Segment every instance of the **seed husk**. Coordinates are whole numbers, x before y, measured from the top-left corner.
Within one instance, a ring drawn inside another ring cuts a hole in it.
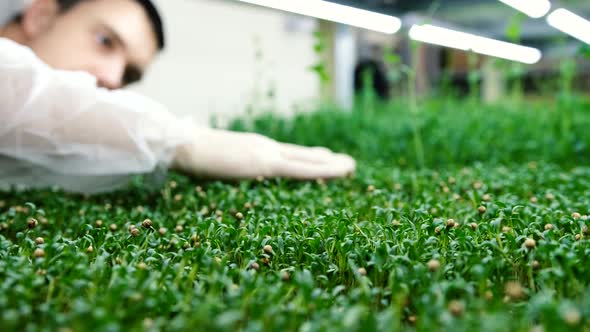
[[[270,255],[273,254],[273,249],[271,245],[265,245],[263,248],[263,249],[265,253]]]
[[[582,217],[580,213],[576,212],[573,212],[571,215],[572,218],[575,219],[580,219]]]
[[[138,229],[135,227],[131,228],[130,231],[131,235],[135,237],[139,236],[140,232],[139,229]]]
[[[433,272],[437,271],[440,267],[441,265],[439,261],[435,259],[430,259],[432,260],[428,261],[427,266],[429,270],[429,271]]]
[[[361,267],[357,269],[357,271],[360,276],[366,276],[367,272],[365,268]]]
[[[38,223],[38,221],[37,220],[33,218],[29,218],[27,221],[27,227],[30,229],[32,229],[36,227]]]
[[[144,328],[149,329],[151,329],[153,327],[154,323],[153,319],[149,318],[145,318],[143,322],[143,324]]]
[[[148,228],[151,228],[153,226],[153,222],[149,219],[145,219],[142,223],[142,227],[150,229]]]
[[[287,271],[283,271],[281,274],[281,280],[285,282],[288,282],[290,279],[290,275]]]
[[[505,292],[508,297],[512,300],[516,300],[520,299],[524,297],[524,291],[520,283],[516,281],[510,281],[505,284]]]
[[[581,314],[578,310],[574,308],[569,308],[564,314],[564,320],[568,326],[575,326],[579,324],[581,320]]]
[[[41,258],[45,256],[45,251],[43,249],[39,248],[35,249],[34,253],[34,257],[39,258]]]
[[[478,208],[478,212],[481,214],[485,213],[487,209],[486,208],[485,206],[479,206]]]
[[[451,300],[448,305],[448,309],[449,311],[452,315],[457,317],[462,315],[465,309],[463,302],[456,300]]]
[[[44,239],[42,237],[38,237],[35,239],[35,243],[38,245],[44,244]]]
[[[446,227],[450,228],[455,226],[455,220],[453,219],[448,219],[446,222]]]
[[[536,241],[534,239],[528,238],[525,241],[525,245],[528,249],[532,249],[536,247]]]

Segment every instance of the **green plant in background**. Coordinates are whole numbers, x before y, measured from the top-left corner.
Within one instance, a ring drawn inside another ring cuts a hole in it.
[[[374,74],[371,69],[368,68],[361,72],[361,76],[362,88],[359,94],[355,98],[355,103],[358,103],[360,101],[363,112],[374,112],[376,104],[380,102],[375,91],[374,80]]]
[[[393,48],[388,48],[385,52],[384,56],[384,60],[387,70],[387,77],[392,86],[400,86],[400,95],[407,95],[409,92],[409,84],[410,76],[413,71],[412,66],[407,64],[403,63],[400,55],[396,53]]]
[[[559,68],[560,94],[560,96],[565,103],[569,103],[569,102],[573,96],[573,90],[574,80],[576,76],[577,72],[577,68],[576,57],[572,58],[567,58],[560,61]]]
[[[590,46],[586,44],[584,44],[580,46],[578,50],[578,54],[587,60],[590,60]]]
[[[473,103],[477,103],[481,98],[481,84],[482,76],[481,71],[479,68],[479,61],[480,57],[474,52],[467,53],[468,65],[469,70],[467,74],[467,79],[469,87],[469,94],[470,98]]]
[[[513,100],[513,102],[522,102],[523,96],[523,82],[522,80],[527,71],[524,65],[518,62],[508,61],[503,61],[503,66],[506,66],[507,77],[510,83]],[[519,44],[521,41],[522,29],[522,25],[526,19],[525,15],[521,13],[515,13],[510,20],[506,29],[506,34],[507,40],[513,43]]]
[[[425,160],[421,131],[421,123],[420,112],[417,93],[416,69],[419,59],[419,44],[412,40],[410,45],[413,70],[408,70],[408,107],[412,118],[413,140],[417,165],[421,167],[424,166]]]
[[[327,63],[327,56],[326,52],[328,51],[328,39],[325,34],[320,27],[314,34],[314,42],[313,49],[315,54],[317,58],[317,62],[308,69],[315,74],[319,80],[322,93],[327,93],[331,79]]]
[[[246,105],[246,114],[253,117],[258,112],[267,112],[275,108],[276,100],[276,83],[272,78],[268,78],[268,74],[271,70],[269,61],[265,57],[262,44],[262,39],[258,36],[254,36],[252,43],[254,47],[253,61],[254,63],[254,72],[252,73],[253,83],[253,89],[251,94],[251,98]],[[218,127],[217,119],[214,116],[211,126]]]

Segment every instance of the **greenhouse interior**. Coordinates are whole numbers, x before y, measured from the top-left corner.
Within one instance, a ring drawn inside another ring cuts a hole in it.
[[[590,331],[590,171],[590,0],[0,0],[0,331],[508,331]]]

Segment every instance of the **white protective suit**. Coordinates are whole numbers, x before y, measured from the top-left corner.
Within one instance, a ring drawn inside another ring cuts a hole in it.
[[[110,91],[96,87],[96,79],[87,73],[55,70],[47,66],[28,48],[4,38],[0,38],[0,188],[12,185],[24,185],[28,187],[40,187],[57,186],[69,191],[88,193],[108,191],[127,185],[131,176],[138,174],[155,174],[169,166],[172,161],[177,146],[191,141],[195,128],[192,122],[172,116],[160,105],[135,93],[124,91]]]

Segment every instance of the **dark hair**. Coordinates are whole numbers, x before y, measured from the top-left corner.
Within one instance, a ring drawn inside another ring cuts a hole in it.
[[[160,50],[164,49],[165,45],[165,36],[163,24],[162,19],[157,9],[153,3],[149,0],[133,0],[142,6],[146,13],[149,19],[157,39],[158,46]],[[65,12],[69,10],[81,2],[88,0],[56,0],[56,1],[60,8],[60,12]],[[22,15],[18,15],[14,20],[14,21],[18,22],[22,19]]]

